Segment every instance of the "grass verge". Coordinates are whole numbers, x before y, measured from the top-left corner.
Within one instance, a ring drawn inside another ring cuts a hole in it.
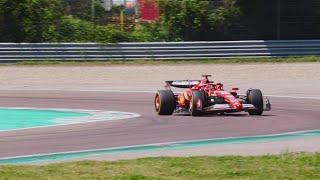
[[[83,61],[51,61],[47,60],[31,61],[25,61],[10,63],[3,63],[0,65],[72,65],[70,66],[79,65],[135,65],[148,65],[171,64],[230,64],[234,63],[238,64],[247,63],[286,63],[309,62],[320,62],[320,56],[305,56],[303,57],[295,57],[273,58],[242,58],[220,59],[211,59],[189,60],[135,60],[121,61],[123,60],[115,61],[89,61],[91,60]]]
[[[90,179],[269,179],[320,179],[320,154],[288,154],[267,156],[255,157],[240,157],[236,156],[214,157],[197,157],[175,158],[148,158],[132,160],[109,162],[86,161],[55,164],[40,166],[0,166],[0,179]]]

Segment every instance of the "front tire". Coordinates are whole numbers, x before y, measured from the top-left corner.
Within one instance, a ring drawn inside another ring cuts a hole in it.
[[[175,98],[174,93],[170,90],[159,90],[156,95],[155,98],[155,108],[158,115],[172,115],[175,109],[176,104],[175,103]]]
[[[203,91],[193,91],[192,94],[192,99],[190,103],[190,112],[192,116],[201,116],[203,114],[203,110],[205,103],[205,92]]]
[[[249,115],[262,115],[263,111],[264,111],[263,106],[264,106],[263,101],[263,96],[261,90],[257,89],[250,89],[252,90],[248,90],[247,95],[247,99],[248,103],[254,105],[255,107],[255,109],[252,109],[248,110]]]

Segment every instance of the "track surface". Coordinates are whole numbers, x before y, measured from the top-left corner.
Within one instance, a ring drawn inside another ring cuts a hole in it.
[[[307,130],[320,129],[320,100],[315,100],[280,98],[270,98],[274,109],[263,116],[249,116],[245,113],[220,116],[192,117],[188,116],[157,116],[154,111],[153,106],[153,101],[154,95],[145,93],[115,93],[93,92],[34,91],[0,91],[0,106],[23,107],[58,108],[66,108],[123,111],[132,112],[142,114],[139,118],[107,122],[101,122],[46,128],[7,132],[0,132],[0,157],[18,156],[25,155],[94,149],[155,143],[225,137],[248,136],[282,133],[287,132]]]

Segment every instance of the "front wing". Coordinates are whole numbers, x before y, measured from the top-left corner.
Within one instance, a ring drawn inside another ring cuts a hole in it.
[[[222,111],[225,112],[238,112],[238,110],[237,109],[233,109],[229,104],[216,104],[211,106],[203,108],[203,110],[206,112]],[[264,98],[264,111],[271,111],[271,104],[269,99],[268,98]],[[247,111],[251,109],[255,109],[256,107],[254,105],[250,104],[243,104],[242,103],[243,107],[242,111]]]

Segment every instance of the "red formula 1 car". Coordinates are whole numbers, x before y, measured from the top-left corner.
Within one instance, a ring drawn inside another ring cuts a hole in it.
[[[228,113],[240,112],[244,111],[249,113],[251,115],[261,115],[265,111],[271,111],[271,105],[268,99],[263,97],[262,92],[258,89],[249,89],[245,95],[240,95],[236,92],[240,89],[236,88],[232,88],[230,92],[224,90],[223,84],[219,83],[215,83],[209,80],[210,75],[204,75],[202,80],[167,81],[166,83],[165,90],[160,90],[156,93],[155,100],[155,109],[159,115],[171,115],[174,113],[189,113],[193,116],[200,116],[207,113],[219,114]],[[183,88],[187,89],[182,93],[174,94],[170,87]]]

